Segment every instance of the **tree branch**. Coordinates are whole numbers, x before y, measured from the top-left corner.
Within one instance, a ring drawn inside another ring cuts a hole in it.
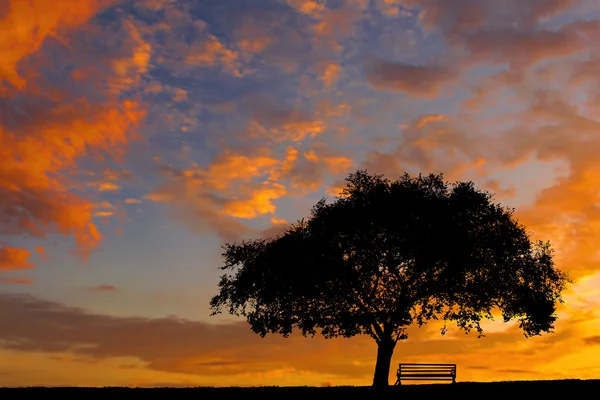
[[[375,331],[376,332],[379,339],[379,341],[381,341],[383,340],[385,335],[383,330],[377,322],[373,321],[372,323],[371,321],[371,326]]]
[[[381,341],[381,339],[374,330],[373,328],[373,324],[372,324],[368,326],[369,330],[369,335],[373,337],[376,341],[379,344]]]

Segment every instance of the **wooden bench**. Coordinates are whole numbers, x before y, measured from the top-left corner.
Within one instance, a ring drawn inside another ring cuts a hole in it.
[[[426,380],[430,381],[445,380],[452,381],[454,384],[456,380],[456,364],[416,364],[399,364],[397,372],[397,380],[395,385],[401,385],[401,380]]]

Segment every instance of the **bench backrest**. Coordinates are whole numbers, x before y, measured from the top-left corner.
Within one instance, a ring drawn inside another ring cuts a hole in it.
[[[426,377],[430,375],[440,376],[441,375],[446,375],[449,377],[456,377],[456,364],[400,364],[397,373],[398,377],[403,377],[401,376],[407,375],[411,377],[417,377],[421,376]]]

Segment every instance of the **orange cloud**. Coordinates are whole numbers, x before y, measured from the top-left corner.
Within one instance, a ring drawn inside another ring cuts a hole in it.
[[[353,166],[354,162],[351,158],[342,156],[330,156],[328,157],[324,157],[323,160],[327,167],[329,171],[330,171],[334,174],[339,174],[343,173],[348,172],[351,167]]]
[[[243,53],[250,54],[257,54],[262,52],[273,43],[275,39],[270,34],[268,30],[262,27],[257,25],[255,21],[251,20],[249,22],[245,22],[234,32],[234,36],[236,39],[236,45]]]
[[[325,10],[325,6],[322,1],[310,0],[287,0],[287,4],[299,12],[305,14],[315,17],[317,17]]]
[[[468,172],[477,171],[477,176],[481,176],[486,167],[485,158],[481,155],[486,153],[487,137],[477,137],[475,133],[469,134],[456,128],[456,119],[448,115],[423,115],[415,118],[406,125],[395,149],[389,152],[371,151],[364,162],[364,167],[372,171],[390,176],[398,176],[406,171],[437,171],[444,172],[448,180],[461,179],[463,175]]]
[[[192,226],[195,231],[207,226],[215,230],[218,235],[231,241],[251,230],[243,224],[230,217],[247,219],[275,212],[275,206],[271,201],[285,195],[286,189],[275,181],[280,175],[282,160],[273,157],[265,147],[248,153],[238,153],[228,150],[215,157],[205,169],[192,163],[188,169],[178,169],[164,166],[162,170],[166,180],[146,197],[154,201],[182,205],[172,212]],[[204,223],[199,224],[198,218]]]
[[[324,120],[317,118],[311,119],[298,112],[293,111],[277,113],[275,111],[265,121],[267,126],[261,124],[258,120],[251,120],[247,128],[249,134],[256,138],[260,137],[264,137],[272,139],[277,142],[288,142],[286,141],[298,142],[310,137],[315,137],[320,134],[327,128],[327,124]]]
[[[239,57],[238,53],[233,50],[229,49],[214,35],[208,35],[206,39],[197,43],[193,44],[190,48],[185,60],[187,64],[202,66],[214,66],[220,63],[224,68],[226,70],[234,75],[239,77],[243,75],[242,71],[240,70]]]
[[[276,156],[274,151],[264,148],[242,151],[225,150],[217,156],[204,169],[193,163],[187,168],[181,169],[168,166],[161,167],[166,180],[146,197],[150,200],[178,205],[171,210],[177,218],[185,221],[197,230],[204,226],[214,229],[218,235],[229,241],[237,239],[253,231],[236,219],[253,219],[264,215],[275,214],[277,210],[275,200],[285,197],[301,195],[319,186],[328,175],[344,173],[354,164],[349,157],[327,148],[325,144],[316,142],[304,154],[302,158],[298,158],[299,150],[289,145],[282,155]]]
[[[105,183],[101,183],[98,188],[99,191],[118,191],[120,188],[120,186],[111,182],[103,182]]]
[[[600,215],[596,188],[600,183],[596,177],[600,171],[600,165],[593,154],[600,150],[600,142],[594,133],[600,128],[597,110],[599,83],[591,72],[598,56],[588,54],[589,40],[600,37],[599,24],[595,21],[578,21],[564,25],[555,32],[531,30],[520,33],[528,36],[517,42],[505,40],[491,31],[468,39],[487,43],[474,51],[477,62],[505,62],[514,66],[513,70],[501,72],[470,83],[475,97],[463,104],[458,114],[431,123],[426,116],[407,127],[396,150],[389,153],[373,152],[367,157],[366,167],[377,171],[395,174],[408,168],[443,171],[452,177],[473,176],[505,199],[510,197],[517,202],[522,192],[532,190],[522,185],[505,187],[494,180],[486,180],[482,174],[490,174],[503,169],[516,169],[533,159],[540,163],[560,163],[565,165],[564,171],[538,192],[532,195],[531,204],[516,209],[519,217],[539,238],[551,240],[557,250],[557,263],[577,280],[600,272],[600,263],[594,243],[600,240]],[[509,104],[516,107],[507,112],[490,113],[487,109]],[[538,175],[552,176],[558,173],[547,169]],[[568,2],[554,3],[563,6]]]
[[[114,74],[109,81],[109,85],[114,92],[118,94],[122,91],[140,84],[141,79],[149,70],[152,51],[152,46],[142,38],[138,29],[130,20],[123,21],[124,32],[127,36],[128,46],[131,50],[130,54],[112,60],[111,64]]]
[[[272,43],[272,38],[265,36],[254,38],[246,38],[240,39],[237,43],[238,48],[242,51],[246,53],[260,53]]]
[[[114,211],[98,211],[94,212],[93,216],[98,217],[109,217],[114,215],[115,214]]]
[[[520,211],[521,218],[541,237],[548,237],[553,241],[557,251],[557,261],[577,279],[600,271],[600,264],[594,242],[600,239],[600,213],[598,209],[598,195],[595,189],[600,183],[597,177],[600,170],[600,164],[593,153],[600,150],[600,141],[596,139],[594,134],[600,127],[600,122],[595,115],[588,116],[582,115],[581,109],[571,106],[564,90],[559,92],[547,91],[538,91],[527,110],[520,115],[521,123],[533,127],[528,130],[514,131],[504,137],[505,147],[519,149],[518,153],[512,152],[513,158],[534,152],[540,160],[566,162],[568,169],[565,175],[540,192],[531,206]],[[495,150],[505,155],[511,154],[499,147]]]
[[[315,47],[337,55],[341,54],[343,50],[343,40],[354,35],[356,23],[363,17],[363,11],[366,5],[363,1],[348,1],[342,3],[342,6],[338,8],[326,8],[312,27],[313,36],[311,39]]]
[[[304,157],[300,159],[293,153],[289,153],[288,166],[282,177],[291,181],[291,188],[299,189],[301,194],[307,191],[315,191],[323,184],[326,177],[331,174],[336,175],[347,173],[354,164],[354,162],[350,157],[331,148],[325,142],[313,142],[310,147],[310,150],[304,153]]]
[[[289,222],[284,219],[280,218],[276,216],[274,216],[271,218],[271,222],[273,225],[277,225],[288,224],[288,223]]]
[[[177,102],[184,101],[188,99],[188,94],[186,90],[179,88],[175,88],[174,91],[175,93],[172,99],[173,101]]]
[[[104,201],[93,205],[94,210],[93,215],[95,217],[109,217],[115,215],[116,211],[116,207],[114,206],[110,203],[106,201]]]
[[[258,149],[253,155],[236,154],[230,151],[226,151],[216,157],[205,172],[199,172],[215,189],[220,190],[229,188],[233,181],[246,181],[250,179],[268,174],[279,164],[280,161],[270,156],[269,152],[266,148]]]
[[[2,8],[7,11],[0,15],[0,57],[3,61],[0,65],[0,82],[4,81],[20,89],[26,85],[27,81],[18,70],[18,62],[30,54],[34,53],[40,49],[46,39],[50,37],[64,42],[60,35],[85,23],[97,12],[115,2],[111,0],[82,0],[75,3],[63,2],[4,0]]]
[[[49,232],[53,231],[64,235],[73,235],[81,252],[85,254],[99,242],[101,235],[91,220],[93,212],[91,204],[70,191],[66,183],[59,174],[67,171],[76,161],[77,157],[87,154],[88,147],[110,151],[116,146],[127,144],[129,130],[144,116],[134,102],[126,102],[122,105],[107,110],[97,109],[95,115],[77,115],[86,103],[77,103],[59,106],[52,111],[53,120],[44,120],[36,121],[30,126],[21,127],[20,136],[0,128],[0,139],[5,145],[0,148],[0,156],[5,160],[0,167],[0,194],[8,201],[9,207],[3,210],[4,221],[13,221],[2,229],[4,233],[13,235],[25,233],[42,238]]]
[[[268,184],[266,183],[261,186],[252,189],[248,198],[242,199],[235,199],[229,200],[224,204],[223,211],[227,214],[233,217],[247,219],[251,219],[263,214],[272,214],[276,211],[276,207],[272,201],[281,197],[288,193],[284,185],[274,183]]]
[[[421,129],[426,125],[433,122],[442,121],[446,119],[446,116],[442,115],[428,115],[420,117],[419,117],[415,124],[415,125],[417,129]]]
[[[305,159],[311,162],[317,162],[319,161],[319,157],[315,154],[315,152],[311,150],[312,151],[306,152],[304,154]]]
[[[132,70],[126,68],[122,58],[118,58],[115,68],[107,74],[98,72],[80,76],[80,88],[89,87],[95,93],[94,100],[89,100],[77,93],[55,88],[38,71],[44,65],[22,64],[17,72],[17,63],[28,56],[36,56],[35,63],[45,63],[42,47],[54,45],[44,39],[49,37],[58,38],[64,47],[70,36],[93,28],[85,24],[94,14],[110,3],[106,1],[80,1],[77,5],[61,2],[51,5],[44,1],[22,2],[15,1],[9,3],[2,25],[16,30],[14,36],[9,32],[2,35],[4,42],[0,42],[0,52],[7,61],[0,69],[0,79],[21,89],[20,111],[10,108],[3,109],[11,115],[0,123],[0,157],[3,161],[0,165],[0,195],[4,203],[0,216],[3,222],[0,233],[7,243],[3,249],[3,265],[13,264],[13,268],[31,267],[28,250],[10,247],[11,238],[23,235],[44,239],[49,233],[74,237],[78,254],[85,257],[100,241],[102,236],[92,219],[95,211],[92,201],[76,192],[89,185],[82,181],[90,177],[77,166],[79,159],[87,156],[100,160],[108,156],[118,160],[131,140],[133,131],[145,115],[139,103],[133,100],[121,100],[115,90],[114,82],[136,82],[132,77],[143,73],[147,59],[139,56],[134,43],[139,37],[130,25],[126,33],[133,36],[131,62],[136,67]],[[74,50],[69,56],[76,65],[110,64],[112,55],[76,59],[82,54]],[[97,190],[116,190],[117,186],[109,180],[101,183]],[[94,86],[95,80],[109,82],[101,88]],[[4,91],[1,96],[13,96]]]
[[[332,63],[326,63],[322,69],[320,75],[320,79],[322,80],[325,87],[327,89],[331,88],[336,81],[339,77],[342,69],[338,64]]]
[[[401,8],[401,6],[407,6],[411,3],[407,3],[403,0],[376,0],[375,5],[384,15],[391,17],[396,17],[402,15],[408,16],[412,16],[412,13]]]
[[[246,104],[249,113],[249,117],[244,136],[254,140],[261,139],[268,139],[279,143],[292,142],[300,142],[309,138],[314,138],[326,132],[329,127],[330,113],[337,110],[330,105],[317,104],[312,110],[294,107],[287,107],[277,102],[274,98],[256,95],[249,98]]]
[[[368,7],[368,2],[365,0],[346,0],[340,3],[338,7],[327,7],[327,2],[322,0],[287,0],[287,4],[298,13],[311,17],[311,21],[308,26],[311,36],[308,38],[312,44],[313,48],[318,51],[333,52],[339,55],[343,49],[342,41],[355,33],[355,24],[363,17],[363,13]],[[295,65],[293,66],[286,65],[287,69],[296,68],[297,60],[287,60]]]
[[[0,247],[0,272],[12,270],[19,270],[33,268],[33,264],[27,261],[31,254],[28,250],[20,248],[8,247]]]

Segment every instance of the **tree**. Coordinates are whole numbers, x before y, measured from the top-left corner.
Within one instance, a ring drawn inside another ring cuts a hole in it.
[[[505,322],[517,319],[526,337],[552,331],[556,318],[556,306],[562,302],[561,293],[569,281],[567,275],[555,268],[550,242],[533,241],[525,227],[516,220],[513,210],[494,203],[492,193],[476,189],[472,182],[445,183],[442,174],[412,177],[407,173],[394,182],[363,170],[349,175],[345,189],[331,204],[322,199],[312,208],[309,219],[297,222],[275,238],[254,240],[224,245],[222,270],[231,271],[221,277],[218,294],[210,302],[213,316],[225,310],[232,314],[246,317],[253,331],[263,337],[268,333],[279,333],[286,337],[297,327],[305,336],[319,333],[328,338],[366,334],[374,338],[378,347],[373,386],[387,386],[391,360],[396,343],[407,337],[405,328],[414,323],[420,326],[432,319],[444,320],[443,334],[449,320],[468,333],[474,329],[483,337],[480,322],[499,309]]]

